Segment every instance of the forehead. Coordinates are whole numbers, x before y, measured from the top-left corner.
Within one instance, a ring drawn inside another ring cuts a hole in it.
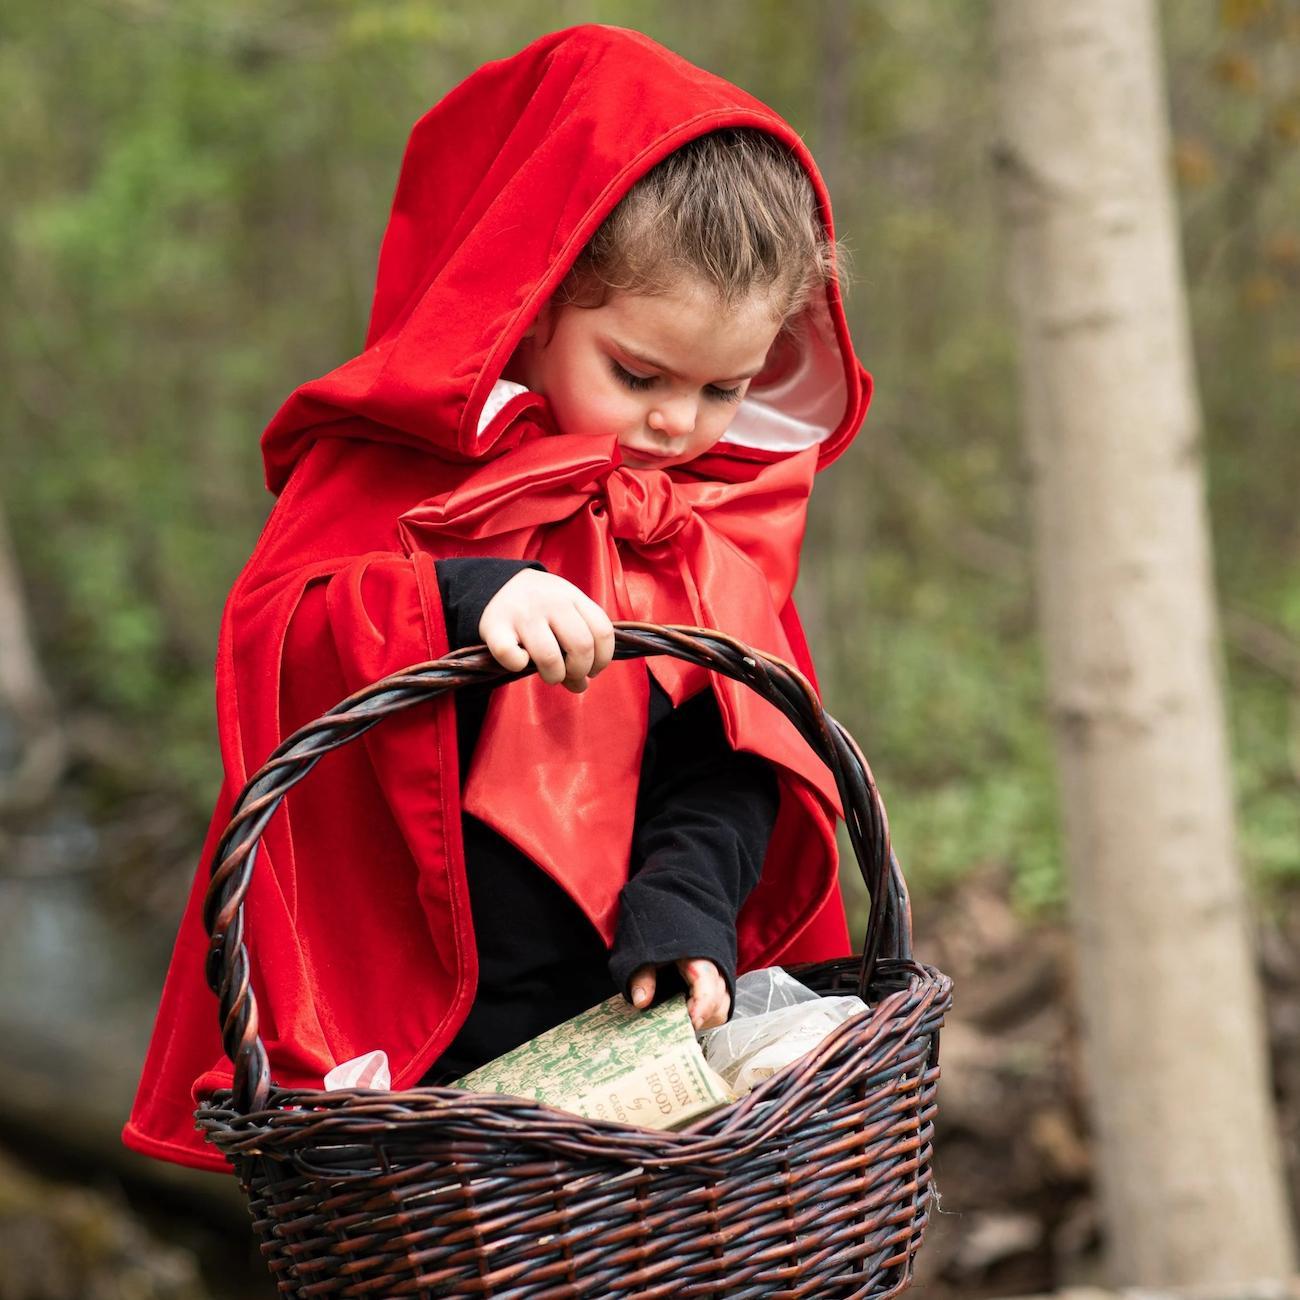
[[[659,295],[613,293],[601,307],[588,310],[589,324],[601,342],[611,342],[647,355],[683,376],[710,378],[733,377],[760,367],[781,325],[773,315],[769,295],[757,292],[725,309],[711,289],[687,282]]]

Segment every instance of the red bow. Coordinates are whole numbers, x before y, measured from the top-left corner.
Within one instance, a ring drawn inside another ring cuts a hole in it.
[[[781,658],[794,658],[778,614],[791,594],[817,453],[815,448],[757,468],[745,482],[690,479],[685,471],[632,470],[614,463],[614,439],[544,433],[479,466],[455,487],[406,512],[399,522],[405,546],[441,557],[464,553],[535,559],[581,588],[615,618],[718,628]],[[712,682],[732,746],[756,751],[806,777],[835,803],[833,785],[788,721],[746,687],[674,658],[614,663],[580,697],[532,678],[495,692],[462,794],[464,809],[496,829],[566,886],[608,942],[612,943],[618,895],[627,876],[647,711],[646,666],[677,704]]]

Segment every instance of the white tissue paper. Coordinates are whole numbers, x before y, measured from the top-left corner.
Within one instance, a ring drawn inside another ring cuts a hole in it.
[[[778,966],[746,973],[736,979],[734,1015],[727,1024],[698,1035],[706,1060],[739,1096],[813,1049],[842,1022],[869,1009],[866,1003],[856,996],[823,997],[803,985]]]
[[[335,1066],[324,1077],[324,1091],[358,1088],[389,1090],[391,1086],[390,1068],[386,1052],[381,1049],[376,1049]]]

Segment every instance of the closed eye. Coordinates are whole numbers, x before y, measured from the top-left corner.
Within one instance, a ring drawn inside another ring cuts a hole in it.
[[[713,399],[731,403],[737,403],[743,398],[743,386],[739,385],[730,389],[723,389],[710,385],[706,390]]]
[[[635,391],[642,391],[651,387],[655,381],[655,377],[646,377],[636,375],[626,369],[616,361],[611,358],[610,363],[614,376],[627,387]]]
[[[657,382],[658,376],[639,376],[629,371],[615,360],[610,358],[611,369],[616,379],[629,389],[635,391],[644,391],[652,387]],[[732,403],[738,403],[743,398],[743,384],[729,389],[720,388],[715,385],[706,385],[705,392],[714,400]]]

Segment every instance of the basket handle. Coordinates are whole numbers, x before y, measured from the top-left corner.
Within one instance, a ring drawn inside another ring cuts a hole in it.
[[[265,1109],[272,1085],[266,1051],[258,1032],[258,1016],[243,933],[243,903],[253,873],[260,836],[282,799],[327,753],[355,739],[392,714],[469,685],[493,686],[525,677],[536,669],[509,672],[482,646],[455,651],[442,659],[412,666],[368,686],[285,739],[247,783],[233,805],[231,818],[213,853],[203,915],[210,941],[205,969],[207,982],[218,998],[223,1047],[235,1066],[232,1105],[244,1115]],[[796,668],[715,630],[618,621],[615,625],[615,660],[667,653],[748,685],[783,713],[832,772],[840,794],[852,848],[870,895],[871,905],[861,957],[857,993],[865,999],[879,958],[912,961],[910,904],[901,871],[891,851],[887,819],[867,762],[853,739],[822,707],[812,686]]]

